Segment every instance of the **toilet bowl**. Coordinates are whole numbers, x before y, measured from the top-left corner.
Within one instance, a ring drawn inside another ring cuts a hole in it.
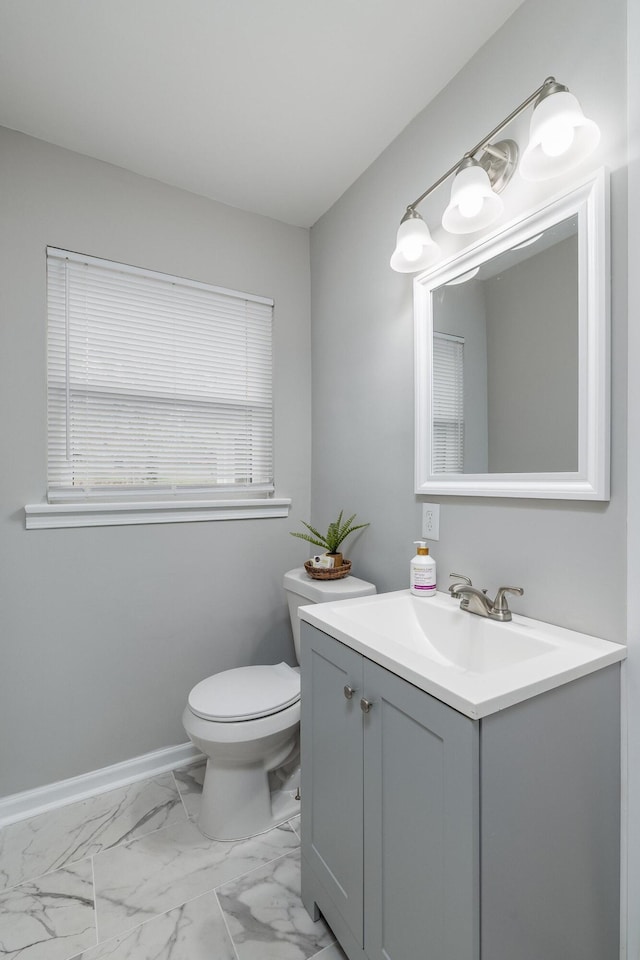
[[[294,789],[282,789],[283,782],[288,786],[299,750],[300,686],[299,668],[280,663],[236,668],[218,673],[198,683],[191,691],[183,715],[183,724],[191,741],[207,758],[199,826],[207,837],[222,840],[242,839],[268,830],[298,813],[300,804]],[[299,660],[300,622],[297,614],[298,606],[376,594],[375,586],[352,576],[332,581],[310,580],[303,567],[285,573],[284,581],[294,637],[295,654]]]

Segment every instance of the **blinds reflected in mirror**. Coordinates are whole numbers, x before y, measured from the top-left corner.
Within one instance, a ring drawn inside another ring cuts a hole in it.
[[[464,338],[433,332],[433,377],[432,392],[433,412],[432,473],[462,473],[464,468]]]

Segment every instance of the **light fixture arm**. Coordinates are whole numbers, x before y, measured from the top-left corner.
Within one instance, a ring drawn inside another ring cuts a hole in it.
[[[529,96],[474,147],[469,151],[421,194],[418,198],[407,206],[405,217],[411,216],[416,207],[453,174],[457,172],[465,161],[473,159],[476,153],[487,148],[491,140],[532,103],[537,98],[560,89],[567,89],[556,82],[555,77],[547,77],[541,85]]]

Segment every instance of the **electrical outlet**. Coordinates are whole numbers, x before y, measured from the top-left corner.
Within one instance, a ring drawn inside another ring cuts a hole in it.
[[[422,537],[431,540],[439,540],[439,517],[440,505],[431,503],[423,503],[422,526]]]

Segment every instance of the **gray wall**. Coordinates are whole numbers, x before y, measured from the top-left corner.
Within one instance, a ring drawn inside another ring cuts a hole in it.
[[[0,479],[0,630],[2,647],[0,677],[0,796],[66,778],[186,740],[180,717],[190,686],[210,673],[237,665],[294,658],[281,574],[307,557],[288,532],[310,516],[310,353],[308,232],[224,206],[7,130],[0,130],[0,424],[4,456]],[[290,518],[35,531],[24,529],[23,505],[44,500],[46,488],[46,349],[45,249],[48,244],[275,298],[275,455],[277,495],[294,498]]]
[[[420,530],[421,503],[413,492],[413,349],[411,279],[388,268],[396,230],[405,207],[551,73],[569,86],[602,129],[601,148],[584,170],[605,163],[612,167],[612,495],[609,503],[441,497],[440,542],[430,545],[438,566],[438,584],[446,589],[449,571],[463,572],[491,591],[504,582],[524,585],[526,595],[513,603],[514,610],[621,642],[626,638],[626,155],[626,0],[528,0],[430,105],[403,132],[312,230],[313,516],[319,523],[341,505],[372,524],[352,550],[355,571],[384,590],[406,587],[413,542]],[[575,182],[571,174],[550,184],[530,185],[516,177],[504,195],[504,222]],[[421,208],[432,225],[437,225],[447,201],[447,187],[438,189]],[[530,114],[513,123],[509,135],[526,142]],[[469,242],[435,231],[447,254]]]
[[[565,239],[484,282],[487,322],[489,472],[520,473],[574,471],[578,470],[578,270],[577,236]]]

